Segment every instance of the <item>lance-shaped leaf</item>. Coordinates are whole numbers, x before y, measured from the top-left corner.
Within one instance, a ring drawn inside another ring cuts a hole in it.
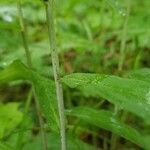
[[[68,110],[67,113],[68,115],[77,117],[77,118],[82,120],[92,125],[108,130],[120,136],[125,138],[138,145],[148,150],[150,149],[149,140],[150,142],[150,137],[148,136],[142,136],[139,132],[127,125],[126,125],[118,120],[114,115],[114,114],[108,111],[102,110],[98,110],[87,107],[78,107]]]
[[[150,83],[150,69],[146,68],[142,69],[140,69],[129,72],[128,77],[129,75],[129,78],[139,79],[140,80],[145,81]]]
[[[62,81],[71,87],[76,87],[83,91],[86,95],[99,96],[100,96],[115,104],[116,105],[141,117],[150,125],[150,84],[139,80],[133,79],[126,79],[115,76],[111,76],[96,74],[75,73],[75,74],[68,75],[63,78]]]
[[[56,99],[54,82],[51,80],[49,80],[41,76],[37,73],[29,69],[25,66],[19,61],[17,61],[19,60],[15,61],[5,69],[0,72],[0,84],[4,84],[10,82],[10,81],[21,80],[26,80],[33,84],[35,94],[39,102],[43,112],[48,122],[49,126],[52,129],[58,132],[59,132],[59,123],[58,118],[57,103]]]

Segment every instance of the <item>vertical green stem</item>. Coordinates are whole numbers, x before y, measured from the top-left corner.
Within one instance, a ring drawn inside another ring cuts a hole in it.
[[[21,4],[21,0],[18,0],[17,3],[18,13],[20,26],[21,28],[21,34],[23,42],[23,45],[25,50],[27,61],[28,67],[32,69],[32,65],[31,54],[29,50],[27,38],[26,32],[26,28],[24,20],[22,8]],[[38,117],[40,126],[42,139],[43,149],[46,150],[47,150],[47,143],[45,134],[43,124],[44,124],[43,121],[41,114],[40,107],[38,102],[35,96],[35,93],[32,87],[32,91],[34,95],[35,99],[35,103]],[[19,135],[18,138],[20,138]]]
[[[18,0],[17,4],[19,17],[19,21],[20,25],[22,38],[25,51],[27,60],[28,66],[32,68],[31,54],[30,53],[27,41],[27,37],[26,32],[25,23],[23,17],[23,13],[20,0]]]
[[[135,59],[134,66],[134,67],[132,68],[137,69],[139,68],[142,55],[142,50],[140,50],[137,55]]]
[[[28,95],[28,97],[26,101],[24,112],[23,117],[21,124],[21,126],[23,129],[23,131],[25,127],[24,126],[26,122],[27,113],[28,113],[32,98],[32,89],[31,89]],[[22,146],[22,142],[24,134],[24,131],[21,132],[20,131],[18,135],[16,149],[19,150],[21,150]]]
[[[120,58],[118,66],[118,70],[121,71],[122,71],[125,58],[126,52],[125,54],[126,43],[127,37],[128,23],[130,12],[130,0],[127,0],[127,12],[124,23],[122,33],[122,38],[120,48]],[[118,142],[119,138],[117,135],[113,134],[112,133],[111,142],[111,146],[110,150],[115,150],[117,145],[117,140]],[[116,105],[115,107],[115,115],[118,115],[119,111],[118,107]]]
[[[120,58],[118,66],[118,70],[121,71],[122,71],[125,58],[125,53],[126,43],[127,37],[128,23],[130,11],[130,0],[127,0],[127,13],[125,17],[125,21],[123,27],[122,34],[122,38],[120,48]]]
[[[93,36],[90,28],[86,21],[83,21],[83,25],[87,35],[87,37],[90,43],[91,42],[93,41]]]
[[[105,0],[101,0],[103,1],[99,1],[101,2],[100,5],[101,5],[100,10],[100,26],[102,32],[103,26],[103,22],[104,16],[105,4]]]
[[[61,148],[62,150],[66,150],[66,141],[65,124],[65,120],[64,107],[63,94],[62,85],[60,81],[60,72],[59,61],[58,54],[56,46],[56,37],[54,21],[53,12],[53,0],[47,1],[49,0],[45,1],[45,5],[46,11],[47,22],[49,38],[51,52],[52,60],[53,70],[55,82],[56,90],[58,105],[59,114],[60,120],[60,128],[61,144]]]
[[[33,88],[32,87],[33,94],[34,92],[35,103],[36,107],[35,105],[37,113],[39,121],[40,128],[41,132],[42,142],[43,148],[41,149],[45,150],[48,150],[48,146],[46,134],[44,130],[44,123],[42,118],[40,106],[38,101],[37,100],[35,92]]]
[[[135,42],[136,50],[138,50],[138,51],[135,58],[134,63],[133,69],[138,69],[140,67],[140,63],[142,56],[142,50],[139,46],[139,41],[137,35],[135,38]]]
[[[119,140],[117,135],[116,134],[112,134],[111,139],[111,146],[110,150],[115,150],[117,145],[117,141]],[[119,110],[118,106],[115,106],[114,109],[114,116],[117,116],[119,112]]]

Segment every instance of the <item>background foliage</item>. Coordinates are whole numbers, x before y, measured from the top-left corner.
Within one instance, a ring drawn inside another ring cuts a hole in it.
[[[143,148],[149,150],[150,146],[150,68],[150,37],[149,0],[139,0],[129,1],[130,9],[130,14],[127,9],[127,0],[62,0],[55,0],[56,7],[55,12],[57,44],[58,48],[61,67],[62,79],[66,112],[68,120],[67,133],[68,149],[76,150],[77,149],[102,149],[106,150],[111,149],[133,149],[137,150]],[[31,95],[31,86],[33,86],[36,96],[42,109],[42,115],[44,119],[44,130],[46,134],[48,143],[48,149],[52,149],[56,150],[60,148],[59,134],[59,125],[56,101],[55,88],[53,79],[52,66],[48,40],[45,10],[44,5],[40,0],[33,1],[25,0],[22,1],[23,11],[27,29],[27,36],[34,69],[32,70],[27,67],[25,54],[21,37],[16,4],[17,2],[13,0],[0,1],[0,103],[0,149],[7,150],[15,149],[20,142],[22,150],[38,149],[42,148],[40,129],[33,95]],[[121,57],[120,52],[122,41],[125,41],[124,61],[122,71],[118,70],[118,66]],[[125,27],[126,18],[128,20]]]

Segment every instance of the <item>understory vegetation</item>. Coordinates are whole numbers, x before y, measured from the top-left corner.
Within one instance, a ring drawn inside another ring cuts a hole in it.
[[[104,150],[150,150],[150,46],[150,1],[148,0],[54,0],[1,0],[0,3],[0,150]]]

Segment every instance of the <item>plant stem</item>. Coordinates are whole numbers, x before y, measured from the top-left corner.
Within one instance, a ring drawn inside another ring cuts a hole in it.
[[[116,134],[112,133],[111,139],[111,143],[110,146],[111,144],[110,150],[115,150],[117,145],[118,137]],[[119,112],[119,108],[120,107],[116,106],[114,108],[114,116],[116,116],[117,117]]]
[[[140,63],[142,56],[142,50],[140,50],[137,55],[135,59],[134,65],[133,69],[138,69],[140,65]]]
[[[32,98],[32,88],[29,92],[28,97],[26,101],[26,102],[24,110],[23,118],[21,124],[21,125],[23,129],[24,130],[25,126],[24,128],[24,124],[26,123],[27,112],[28,113]],[[24,134],[24,132],[25,131],[21,131],[21,133],[20,131],[18,135],[16,149],[19,150],[20,150],[22,146],[22,142]]]
[[[125,53],[126,43],[127,37],[128,23],[130,12],[130,0],[127,0],[127,12],[125,20],[123,27],[122,34],[122,38],[120,48],[120,58],[118,66],[118,70],[121,71],[122,71],[125,57]],[[113,134],[112,133],[111,142],[111,148],[109,149],[114,150],[116,149],[117,142],[119,139],[119,137],[117,135]],[[116,116],[119,112],[119,110],[118,106],[115,106],[115,114]]]
[[[17,4],[19,17],[19,21],[21,30],[21,34],[23,42],[23,45],[25,50],[27,61],[28,66],[31,68],[32,68],[31,54],[30,53],[27,41],[27,37],[26,32],[25,24],[23,16],[23,13],[21,5],[21,1],[19,0],[18,0]]]
[[[86,21],[83,21],[83,25],[88,39],[91,43],[93,41],[93,37],[90,27]]]
[[[60,81],[60,72],[59,61],[58,54],[56,46],[56,36],[54,23],[53,10],[53,0],[47,1],[49,0],[45,1],[45,5],[46,11],[47,22],[49,38],[51,52],[52,60],[53,70],[55,82],[56,90],[58,105],[59,114],[60,120],[60,128],[61,144],[61,148],[62,150],[66,150],[66,141],[65,124],[65,120],[64,107],[63,94],[62,85]]]
[[[120,48],[120,58],[118,66],[118,70],[121,71],[122,71],[125,58],[125,53],[126,43],[127,37],[128,23],[130,11],[130,0],[127,0],[127,14],[126,14],[124,23],[122,33],[122,38]]]
[[[105,0],[101,0],[103,1],[100,1],[100,26],[102,32],[103,26],[103,22],[104,16],[105,4]]]
[[[28,66],[31,70],[32,68],[33,64],[32,66],[31,54],[29,50],[27,39],[25,22],[24,21],[23,13],[21,4],[21,0],[18,0],[17,3],[18,13],[19,17],[19,21],[21,29],[21,34],[23,42],[23,45],[25,50],[27,61]],[[33,88],[32,87],[33,96],[34,94],[36,108],[39,121],[40,129],[41,129],[41,133],[43,145],[43,149],[46,150],[47,150],[47,143],[45,134],[43,124],[44,124],[41,114],[40,107],[35,95],[36,95]]]
[[[32,89],[32,90],[34,94],[35,101],[35,105],[38,117],[39,121],[39,122],[41,133],[42,140],[43,150],[48,150],[48,146],[47,139],[44,129],[44,125],[43,127],[44,123],[44,122],[42,118],[40,106],[38,101],[37,100],[35,92],[33,88]]]
[[[136,50],[139,50],[137,53],[136,57],[135,57],[133,69],[138,69],[140,67],[140,63],[142,56],[142,50],[139,46],[139,41],[137,35],[135,38],[135,42]]]

